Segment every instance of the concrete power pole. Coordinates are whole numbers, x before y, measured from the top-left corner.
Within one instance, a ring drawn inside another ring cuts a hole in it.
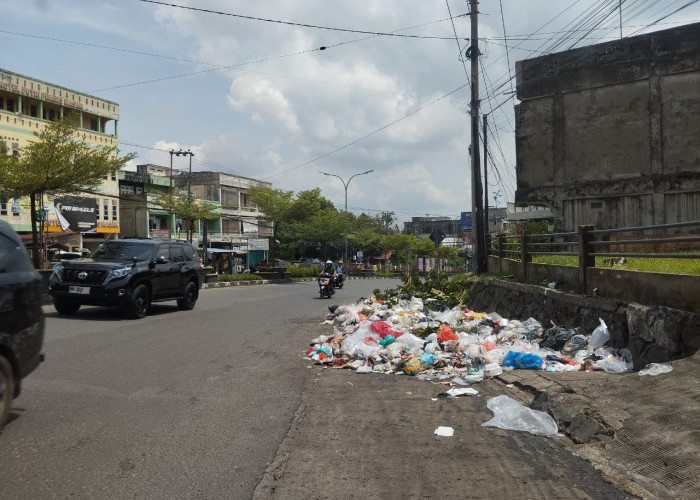
[[[472,221],[473,269],[476,274],[482,274],[485,270],[483,205],[479,147],[479,104],[478,63],[479,52],[478,45],[478,0],[470,0],[471,38],[471,44],[468,50],[468,55],[471,60],[471,128],[472,192]]]
[[[487,114],[483,113],[483,137],[484,147],[483,162],[484,180],[483,184],[484,190],[484,240],[484,260],[488,252],[489,234],[490,234],[489,227],[489,214],[488,191],[487,157],[488,153],[487,142],[488,129],[487,128]]]

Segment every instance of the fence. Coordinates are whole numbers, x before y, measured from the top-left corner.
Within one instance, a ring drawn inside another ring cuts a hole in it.
[[[545,234],[535,234],[501,235],[489,245],[488,270],[503,275],[513,275],[525,280],[545,279],[565,284],[567,289],[589,295],[598,295],[630,301],[663,305],[700,312],[700,277],[652,272],[627,271],[596,267],[596,257],[615,259],[634,257],[661,259],[700,259],[700,237],[698,233],[700,221],[683,223],[596,230],[592,225],[580,226],[577,232]],[[568,266],[532,263],[532,258],[537,255],[566,256],[576,261],[577,266]],[[677,234],[687,230],[689,234]],[[629,249],[643,249],[634,252]]]

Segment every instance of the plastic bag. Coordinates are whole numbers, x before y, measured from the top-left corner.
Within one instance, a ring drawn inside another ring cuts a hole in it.
[[[410,333],[405,333],[396,339],[396,343],[402,344],[410,349],[417,348],[421,348],[424,344],[424,340]]]
[[[629,350],[625,349],[621,349],[618,351],[612,348],[608,348],[604,350],[600,349],[596,351],[596,355],[602,351],[606,353],[602,358],[594,363],[594,367],[597,369],[603,370],[609,373],[623,373],[632,371],[633,367],[632,356]],[[612,353],[616,351],[616,355]]]
[[[662,364],[656,363],[650,363],[643,369],[639,371],[639,375],[642,376],[646,375],[655,376],[662,374],[671,372],[673,369],[671,365]]]
[[[548,348],[559,352],[564,346],[568,340],[577,335],[581,334],[580,328],[568,328],[557,326],[547,330],[543,335],[543,340],[540,344],[540,348]]]
[[[525,406],[520,402],[505,395],[501,395],[490,399],[486,406],[494,413],[494,417],[490,420],[481,425],[484,426],[491,426],[509,430],[524,431],[532,434],[546,436],[552,436],[557,435],[558,431],[557,424],[551,416],[543,412],[531,409]]]
[[[423,355],[409,359],[404,365],[403,369],[406,374],[411,375],[415,375],[429,368],[433,364],[435,357],[429,354],[423,354]]]
[[[395,342],[395,337],[391,335],[386,335],[379,343],[380,346],[386,347],[391,344]]]
[[[516,369],[520,368],[529,369],[539,369],[544,362],[542,358],[534,354],[528,353],[522,353],[515,351],[509,351],[506,355],[501,364],[504,366]]]
[[[605,323],[602,318],[599,318],[600,324],[593,332],[590,336],[588,342],[588,346],[589,350],[593,351],[606,344],[610,338],[610,334],[608,329]]]
[[[452,331],[449,325],[445,324],[441,328],[437,335],[437,340],[444,342],[452,340],[458,340],[459,337]]]
[[[371,324],[371,330],[376,333],[382,338],[386,337],[387,335],[391,335],[395,338],[401,337],[402,333],[392,328],[390,324],[384,321],[376,321]]]

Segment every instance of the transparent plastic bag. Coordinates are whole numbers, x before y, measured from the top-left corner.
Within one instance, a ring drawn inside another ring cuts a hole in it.
[[[593,351],[606,344],[610,338],[610,334],[608,329],[605,323],[602,318],[599,318],[600,324],[593,332],[590,336],[588,342],[588,349]]]
[[[535,435],[548,436],[553,436],[558,434],[558,428],[556,423],[552,417],[546,413],[528,408],[518,401],[505,395],[501,395],[490,399],[487,403],[487,407],[494,413],[494,417],[490,420],[482,424],[482,426],[492,426],[508,430],[524,431]]]

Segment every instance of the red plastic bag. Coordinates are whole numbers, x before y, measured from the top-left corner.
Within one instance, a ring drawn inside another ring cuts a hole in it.
[[[390,324],[384,321],[376,321],[371,324],[371,328],[373,332],[379,334],[382,339],[388,335],[392,335],[396,338],[401,337],[402,333],[391,328]]]
[[[458,336],[452,331],[449,325],[444,324],[440,329],[437,335],[437,339],[442,342],[453,340],[458,340]]]
[[[483,348],[487,351],[489,351],[493,350],[497,348],[496,344],[490,341],[486,341],[481,344]]]

